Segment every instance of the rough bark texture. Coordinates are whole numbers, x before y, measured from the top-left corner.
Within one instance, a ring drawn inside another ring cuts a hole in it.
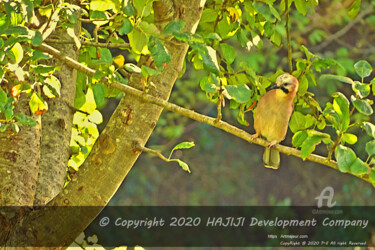
[[[70,244],[80,232],[86,228],[95,217],[108,202],[130,170],[140,153],[134,150],[134,143],[145,144],[151,134],[162,111],[161,107],[152,105],[132,96],[125,96],[112,116],[105,129],[101,134],[88,158],[71,182],[48,206],[98,206],[87,210],[83,209],[43,209],[35,211],[27,215],[17,229],[12,232],[7,243],[10,246],[18,246],[34,244],[60,246]],[[171,61],[161,75],[151,79],[156,87],[150,89],[150,94],[167,100],[174,84],[182,68],[184,59],[188,48],[187,44],[174,41],[165,44],[171,55]],[[205,1],[195,0],[190,2],[188,7],[181,1],[158,1],[154,6],[155,13],[169,13],[171,20],[178,19],[186,22],[185,31],[194,32],[198,24]],[[142,85],[139,76],[132,74],[129,85],[141,89]],[[164,25],[156,19],[159,15],[155,15],[156,23]],[[141,62],[148,62],[147,58],[143,58]]]
[[[19,133],[14,134],[12,129],[9,128],[5,133],[0,133],[0,176],[3,176],[0,179],[0,206],[27,206],[32,205],[36,187],[36,182],[40,158],[39,152],[40,146],[41,129],[40,122],[40,116],[34,115],[30,111],[28,103],[29,99],[26,94],[22,94],[15,108],[15,114],[24,114],[31,117],[39,123],[35,127],[25,126],[21,126]]]
[[[0,246],[3,246],[7,239],[10,232],[19,220],[23,213],[23,209],[15,209],[14,206],[28,206],[32,205],[36,187],[36,183],[40,158],[39,152],[41,135],[40,116],[31,114],[29,107],[29,97],[25,94],[21,94],[18,102],[15,108],[15,114],[23,114],[31,117],[39,123],[35,127],[26,126],[22,126],[19,132],[14,134],[12,129],[9,129],[5,132],[0,134],[0,207],[3,207],[0,217]],[[9,210],[4,212],[4,206],[9,206]]]
[[[57,195],[62,190],[66,174],[66,169],[70,154],[70,142],[73,118],[74,111],[72,109],[74,106],[74,101],[76,90],[76,71],[63,64],[59,60],[51,59],[48,64],[59,66],[61,70],[53,74],[61,81],[61,97],[47,100],[49,109],[42,117],[41,161],[39,169],[34,205],[44,205]],[[75,44],[51,44],[56,48],[66,55],[75,60],[78,58],[78,52]],[[62,30],[59,30],[54,33],[54,37],[64,40],[74,40]],[[79,27],[80,23],[76,24],[76,35],[79,36]]]

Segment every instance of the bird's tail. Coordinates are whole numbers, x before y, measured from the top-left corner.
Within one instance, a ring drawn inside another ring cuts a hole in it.
[[[278,169],[280,164],[280,156],[279,151],[266,147],[263,156],[263,162],[265,167],[267,168]]]

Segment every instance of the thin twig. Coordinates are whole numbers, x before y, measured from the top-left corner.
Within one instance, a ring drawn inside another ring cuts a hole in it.
[[[91,42],[82,42],[80,43],[84,46],[89,46],[105,48],[130,48],[130,44],[128,43],[109,43]],[[47,39],[46,41],[47,43],[64,44],[74,44],[74,41],[61,40],[57,39]]]
[[[102,81],[111,87],[115,88],[149,103],[154,104],[168,110],[197,121],[203,123],[213,126],[236,136],[250,143],[257,144],[264,147],[268,147],[269,142],[260,138],[253,139],[251,134],[228,123],[223,121],[216,122],[216,118],[210,117],[185,108],[184,108],[160,98],[150,95],[124,84],[116,82],[109,84],[105,77]],[[51,55],[60,60],[69,66],[90,76],[95,75],[95,70],[88,67],[64,55],[56,49],[46,44],[42,44],[36,48]],[[314,162],[327,166],[334,169],[339,170],[336,162],[332,160],[329,160],[325,157],[319,155],[311,154],[305,159]],[[286,155],[292,155],[301,159],[301,150],[290,147],[277,144],[272,148]],[[368,174],[364,175],[357,175],[348,171],[348,173],[370,183],[371,181]]]
[[[170,162],[170,160],[164,156],[162,155],[160,151],[155,150],[142,146],[139,144],[137,144],[136,147],[137,150],[148,153],[154,154],[156,155],[163,160],[167,162]]]
[[[311,49],[311,51],[317,52],[320,51],[326,47],[332,42],[336,40],[344,35],[356,24],[362,20],[367,15],[373,12],[373,8],[372,5],[370,6],[362,12],[358,14],[356,18],[351,21],[345,26],[341,29],[335,33],[329,36],[324,42],[317,46]]]
[[[114,19],[115,18],[103,19],[88,19],[80,18],[79,21],[85,23],[99,22],[100,20],[100,22],[107,21],[113,21]]]

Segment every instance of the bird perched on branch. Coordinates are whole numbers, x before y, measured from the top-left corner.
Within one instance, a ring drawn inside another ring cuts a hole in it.
[[[294,76],[286,73],[279,76],[276,80],[276,84],[274,84],[268,92],[261,97],[255,110],[254,127],[256,133],[251,137],[254,139],[260,136],[270,142],[263,155],[264,166],[268,168],[278,169],[280,162],[280,153],[276,150],[272,149],[273,146],[284,139],[287,131],[288,125],[293,109],[293,101],[298,90],[299,82]]]

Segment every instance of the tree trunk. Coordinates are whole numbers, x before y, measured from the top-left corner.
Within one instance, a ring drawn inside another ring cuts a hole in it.
[[[124,96],[104,130],[99,137],[89,156],[73,179],[63,191],[53,200],[48,204],[49,208],[44,208],[33,211],[22,219],[22,220],[12,232],[6,244],[10,246],[40,245],[45,246],[67,246],[81,233],[106,205],[130,170],[140,153],[133,148],[135,144],[145,145],[155,126],[162,111],[161,107],[152,104],[146,103],[141,100],[131,96]],[[154,3],[154,13],[164,13],[163,15],[155,14],[155,23],[161,27],[167,22],[175,20],[185,21],[184,31],[194,33],[198,24],[205,1],[198,0],[190,1],[188,8],[183,0],[162,0]],[[151,77],[155,87],[150,89],[150,94],[160,97],[166,100],[169,96],[175,81],[181,71],[186,53],[188,49],[188,44],[173,40],[165,44],[171,55],[171,61],[160,76]],[[142,85],[138,74],[131,74],[129,85],[141,89]],[[68,208],[56,207],[52,208],[49,206],[80,206],[82,208]],[[85,210],[82,206],[94,206]],[[149,61],[144,58],[140,62]]]
[[[65,181],[67,164],[70,157],[70,143],[73,119],[74,111],[73,109],[76,90],[76,83],[77,75],[76,71],[57,60],[51,59],[47,64],[54,65],[59,64],[61,70],[53,74],[61,81],[61,97],[47,100],[49,109],[46,113],[42,115],[42,130],[41,153],[41,160],[34,203],[34,205],[44,205],[57,195],[62,189]],[[78,58],[78,52],[75,44],[51,44],[56,48],[66,55],[75,60]],[[53,36],[63,40],[71,41],[74,40],[62,30],[57,30]],[[78,21],[75,28],[77,37],[80,33],[80,24]]]

